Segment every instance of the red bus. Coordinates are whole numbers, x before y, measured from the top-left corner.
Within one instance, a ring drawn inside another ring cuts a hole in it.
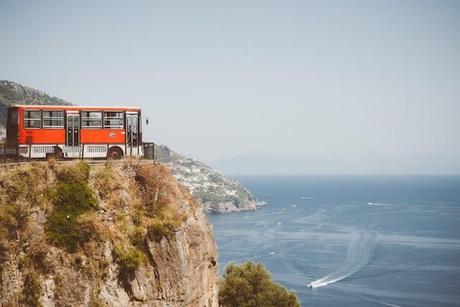
[[[120,158],[125,155],[143,155],[141,109],[134,107],[100,107],[33,105],[20,105],[8,107],[6,146],[18,148],[20,156],[32,158],[46,158],[52,155],[64,158],[103,158],[107,157]]]

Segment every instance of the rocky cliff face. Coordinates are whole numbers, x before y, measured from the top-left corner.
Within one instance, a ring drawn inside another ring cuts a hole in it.
[[[167,168],[159,164],[151,165],[126,162],[123,166],[107,166],[89,170],[87,164],[77,163],[55,164],[51,162],[18,166],[0,170],[0,271],[1,275],[0,304],[5,306],[26,305],[63,306],[217,306],[218,288],[217,252],[210,228],[199,202],[192,198],[187,189],[176,182]]]

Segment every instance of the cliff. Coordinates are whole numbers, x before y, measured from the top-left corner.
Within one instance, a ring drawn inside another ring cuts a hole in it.
[[[170,167],[174,175],[179,182],[189,188],[193,195],[201,200],[206,212],[220,213],[250,210],[255,210],[264,203],[258,201],[242,184],[237,181],[227,177],[203,163],[175,152],[168,147],[163,145],[156,145],[155,154],[157,161],[165,163]],[[11,81],[0,80],[0,141],[5,135],[5,131],[2,126],[6,125],[6,111],[8,106],[14,104],[49,104],[53,105],[70,104],[69,102],[49,95],[43,92],[19,84]]]
[[[217,252],[213,237],[200,203],[191,196],[188,190],[177,182],[164,165],[129,162],[116,166],[109,165],[91,168],[83,162],[50,163],[36,163],[0,169],[0,270],[1,276],[0,305],[98,306],[217,306],[218,284]]]

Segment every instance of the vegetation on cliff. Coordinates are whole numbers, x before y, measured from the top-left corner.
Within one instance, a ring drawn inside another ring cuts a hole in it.
[[[167,304],[173,306],[188,304],[217,303],[217,257],[213,240],[200,206],[187,190],[179,185],[164,165],[127,161],[121,166],[108,165],[91,169],[86,162],[58,163],[51,161],[47,163],[34,163],[17,166],[6,166],[0,170],[0,304],[25,305],[48,305],[57,304],[61,306],[86,305],[135,305],[139,303],[153,305]]]
[[[226,267],[224,275],[220,282],[219,299],[220,305],[224,307],[255,307],[259,306],[270,307],[294,307],[301,306],[295,293],[286,289],[272,281],[270,274],[261,263],[247,262],[241,265],[231,264]]]
[[[55,169],[55,175],[58,180],[56,184],[51,185],[46,192],[54,208],[50,213],[45,224],[45,231],[51,243],[64,248],[71,252],[75,252],[79,244],[82,244],[98,234],[86,231],[88,226],[85,219],[81,216],[89,217],[92,212],[98,208],[97,202],[93,192],[88,185],[89,173],[89,165],[83,162],[80,162],[74,166]]]

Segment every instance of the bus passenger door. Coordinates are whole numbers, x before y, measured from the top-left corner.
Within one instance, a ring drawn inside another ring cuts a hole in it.
[[[127,120],[127,125],[126,123],[127,131],[127,143],[131,145],[137,146],[139,142],[138,137],[138,114],[129,114],[129,112],[126,116]]]
[[[138,127],[139,127],[138,117],[138,113],[128,113],[127,111],[126,116],[126,141],[129,146],[129,154],[133,154],[132,153],[133,146],[136,150],[137,154],[139,154],[139,147],[138,149],[139,141],[139,131]]]
[[[79,146],[80,144],[80,117],[78,113],[68,113],[67,116],[67,129],[66,127],[67,134],[66,141],[67,141],[66,145],[69,146]]]

